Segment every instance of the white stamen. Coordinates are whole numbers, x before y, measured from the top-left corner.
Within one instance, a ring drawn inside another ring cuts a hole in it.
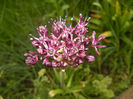
[[[63,43],[65,41],[62,40],[59,42]]]
[[[56,43],[57,42],[53,42],[54,46]]]
[[[56,56],[54,54],[53,58],[56,60],[57,60]]]
[[[33,40],[33,38],[30,38],[30,40]]]
[[[72,22],[73,18],[73,16],[71,19]]]
[[[65,66],[69,65],[65,62],[64,65]]]
[[[38,38],[41,40],[43,40],[43,37]]]
[[[61,15],[60,17],[60,22],[61,20]]]
[[[42,57],[40,57],[40,60],[42,60]]]
[[[34,37],[34,39],[39,40],[38,38]]]
[[[32,35],[33,34],[29,34],[29,36],[32,36],[34,39],[39,40],[39,39],[33,36]]]
[[[44,42],[43,45],[47,50],[48,48],[48,44],[47,46],[46,42]]]
[[[86,20],[88,21],[92,18],[90,17]]]
[[[32,36],[32,34],[29,34],[29,36]]]
[[[65,69],[62,69],[62,72],[65,72]]]

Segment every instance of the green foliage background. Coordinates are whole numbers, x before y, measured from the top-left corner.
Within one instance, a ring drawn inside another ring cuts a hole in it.
[[[122,93],[126,89],[130,87],[133,83],[133,26],[133,0],[0,0],[0,99],[63,99],[110,99],[114,98]],[[74,68],[70,68],[66,71],[64,76],[65,82],[65,87],[63,90],[60,86],[60,79],[62,74],[61,70],[57,69],[47,68],[39,63],[34,66],[28,66],[24,63],[25,57],[22,55],[29,50],[35,50],[31,44],[28,34],[31,33],[37,36],[36,29],[39,25],[43,25],[47,24],[51,17],[56,19],[57,16],[61,16],[63,17],[68,16],[68,19],[73,16],[78,17],[81,12],[85,16],[91,16],[90,24],[88,25],[89,31],[96,30],[98,34],[104,35],[107,37],[103,43],[107,45],[107,48],[100,50],[101,56],[99,56],[94,53],[96,57],[96,61],[93,63],[85,63],[75,69]]]

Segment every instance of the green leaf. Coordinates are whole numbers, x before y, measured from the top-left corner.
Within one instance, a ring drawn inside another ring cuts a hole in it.
[[[111,37],[112,36],[112,32],[110,31],[106,31],[100,34],[102,35],[99,36],[106,37]]]
[[[128,38],[129,37],[123,36],[121,39],[133,49],[133,41]]]
[[[121,15],[121,8],[118,0],[116,0],[116,5],[115,3],[116,11],[116,15],[119,16]]]
[[[71,85],[74,73],[75,72],[73,72],[70,77],[67,84],[67,87],[70,87]]]
[[[107,90],[105,91],[105,95],[107,98],[111,98],[115,96],[113,91],[111,90]]]
[[[46,70],[45,69],[41,69],[38,73],[39,77],[43,76],[46,72]]]
[[[63,94],[64,92],[64,90],[62,89],[57,89],[49,91],[50,98],[51,97],[53,97],[58,94]]]
[[[93,18],[89,21],[94,24],[99,25],[101,24],[101,20],[94,18],[96,19]]]
[[[63,11],[69,8],[69,5],[63,5],[61,10]]]
[[[74,93],[74,95],[76,98],[77,99],[86,99],[84,96],[78,93]]]
[[[102,7],[100,3],[96,2],[94,2],[93,5],[98,7],[102,9]]]

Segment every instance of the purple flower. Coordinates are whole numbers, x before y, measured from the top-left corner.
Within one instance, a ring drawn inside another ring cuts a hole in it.
[[[32,65],[38,62],[38,56],[35,52],[31,51],[28,52],[30,53],[25,53],[24,56],[28,56],[26,60],[25,61],[27,65]]]
[[[96,39],[95,38],[95,32],[93,32],[91,36],[90,36],[88,32],[88,28],[86,27],[89,22],[89,19],[91,19],[86,17],[85,20],[81,14],[80,15],[79,21],[75,19],[77,23],[74,27],[73,24],[72,24],[74,20],[71,20],[71,22],[67,27],[66,23],[66,19],[62,19],[60,16],[59,20],[57,17],[57,20],[51,20],[53,21],[52,28],[52,33],[50,33],[50,36],[48,32],[49,32],[46,26],[40,26],[37,28],[39,37],[36,37],[30,34],[31,37],[33,37],[29,40],[32,40],[32,44],[36,49],[38,53],[38,55],[34,52],[30,51],[30,52],[25,54],[24,56],[28,56],[25,62],[26,62],[27,65],[32,65],[38,62],[39,60],[42,61],[42,64],[49,67],[60,68],[65,69],[71,66],[76,67],[81,64],[86,60],[89,62],[91,62],[95,61],[95,57],[87,54],[87,50],[90,48],[94,48],[97,54],[100,54],[97,49],[98,48],[102,48],[106,46],[104,45],[99,45],[100,41],[105,38],[100,36]]]
[[[44,59],[42,64],[45,64],[47,66],[51,66],[52,64],[48,58],[47,57],[45,58]]]
[[[32,44],[33,46],[38,48],[41,44],[39,41],[34,41],[36,40],[32,41]]]
[[[41,38],[38,39],[40,39],[43,38],[42,39],[48,36],[48,31],[46,27],[47,26],[39,26],[38,30],[38,34]],[[42,35],[43,35],[44,36],[42,36]]]
[[[95,57],[91,55],[90,56],[86,56],[86,58],[88,62],[92,62],[95,61]]]
[[[88,28],[86,27],[88,23],[90,18],[87,19],[87,16],[83,21],[83,17],[81,13],[80,16],[79,21],[77,21],[77,23],[76,28],[77,28],[75,32],[75,34],[79,36],[82,35],[83,35],[88,32]]]
[[[101,36],[99,36],[96,40],[95,37],[96,33],[97,32],[93,31],[92,38],[91,43],[92,41],[92,45],[90,46],[94,47],[97,54],[100,55],[99,50],[98,52],[97,48],[103,48],[107,46],[103,45],[98,45],[102,39],[106,38]]]

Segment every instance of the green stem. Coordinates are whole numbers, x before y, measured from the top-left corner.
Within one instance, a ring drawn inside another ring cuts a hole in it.
[[[64,90],[65,86],[64,79],[64,75],[65,71],[61,71],[61,88],[63,88]]]
[[[54,69],[53,69],[56,77],[58,81],[59,83],[60,81],[60,76],[55,67]]]

